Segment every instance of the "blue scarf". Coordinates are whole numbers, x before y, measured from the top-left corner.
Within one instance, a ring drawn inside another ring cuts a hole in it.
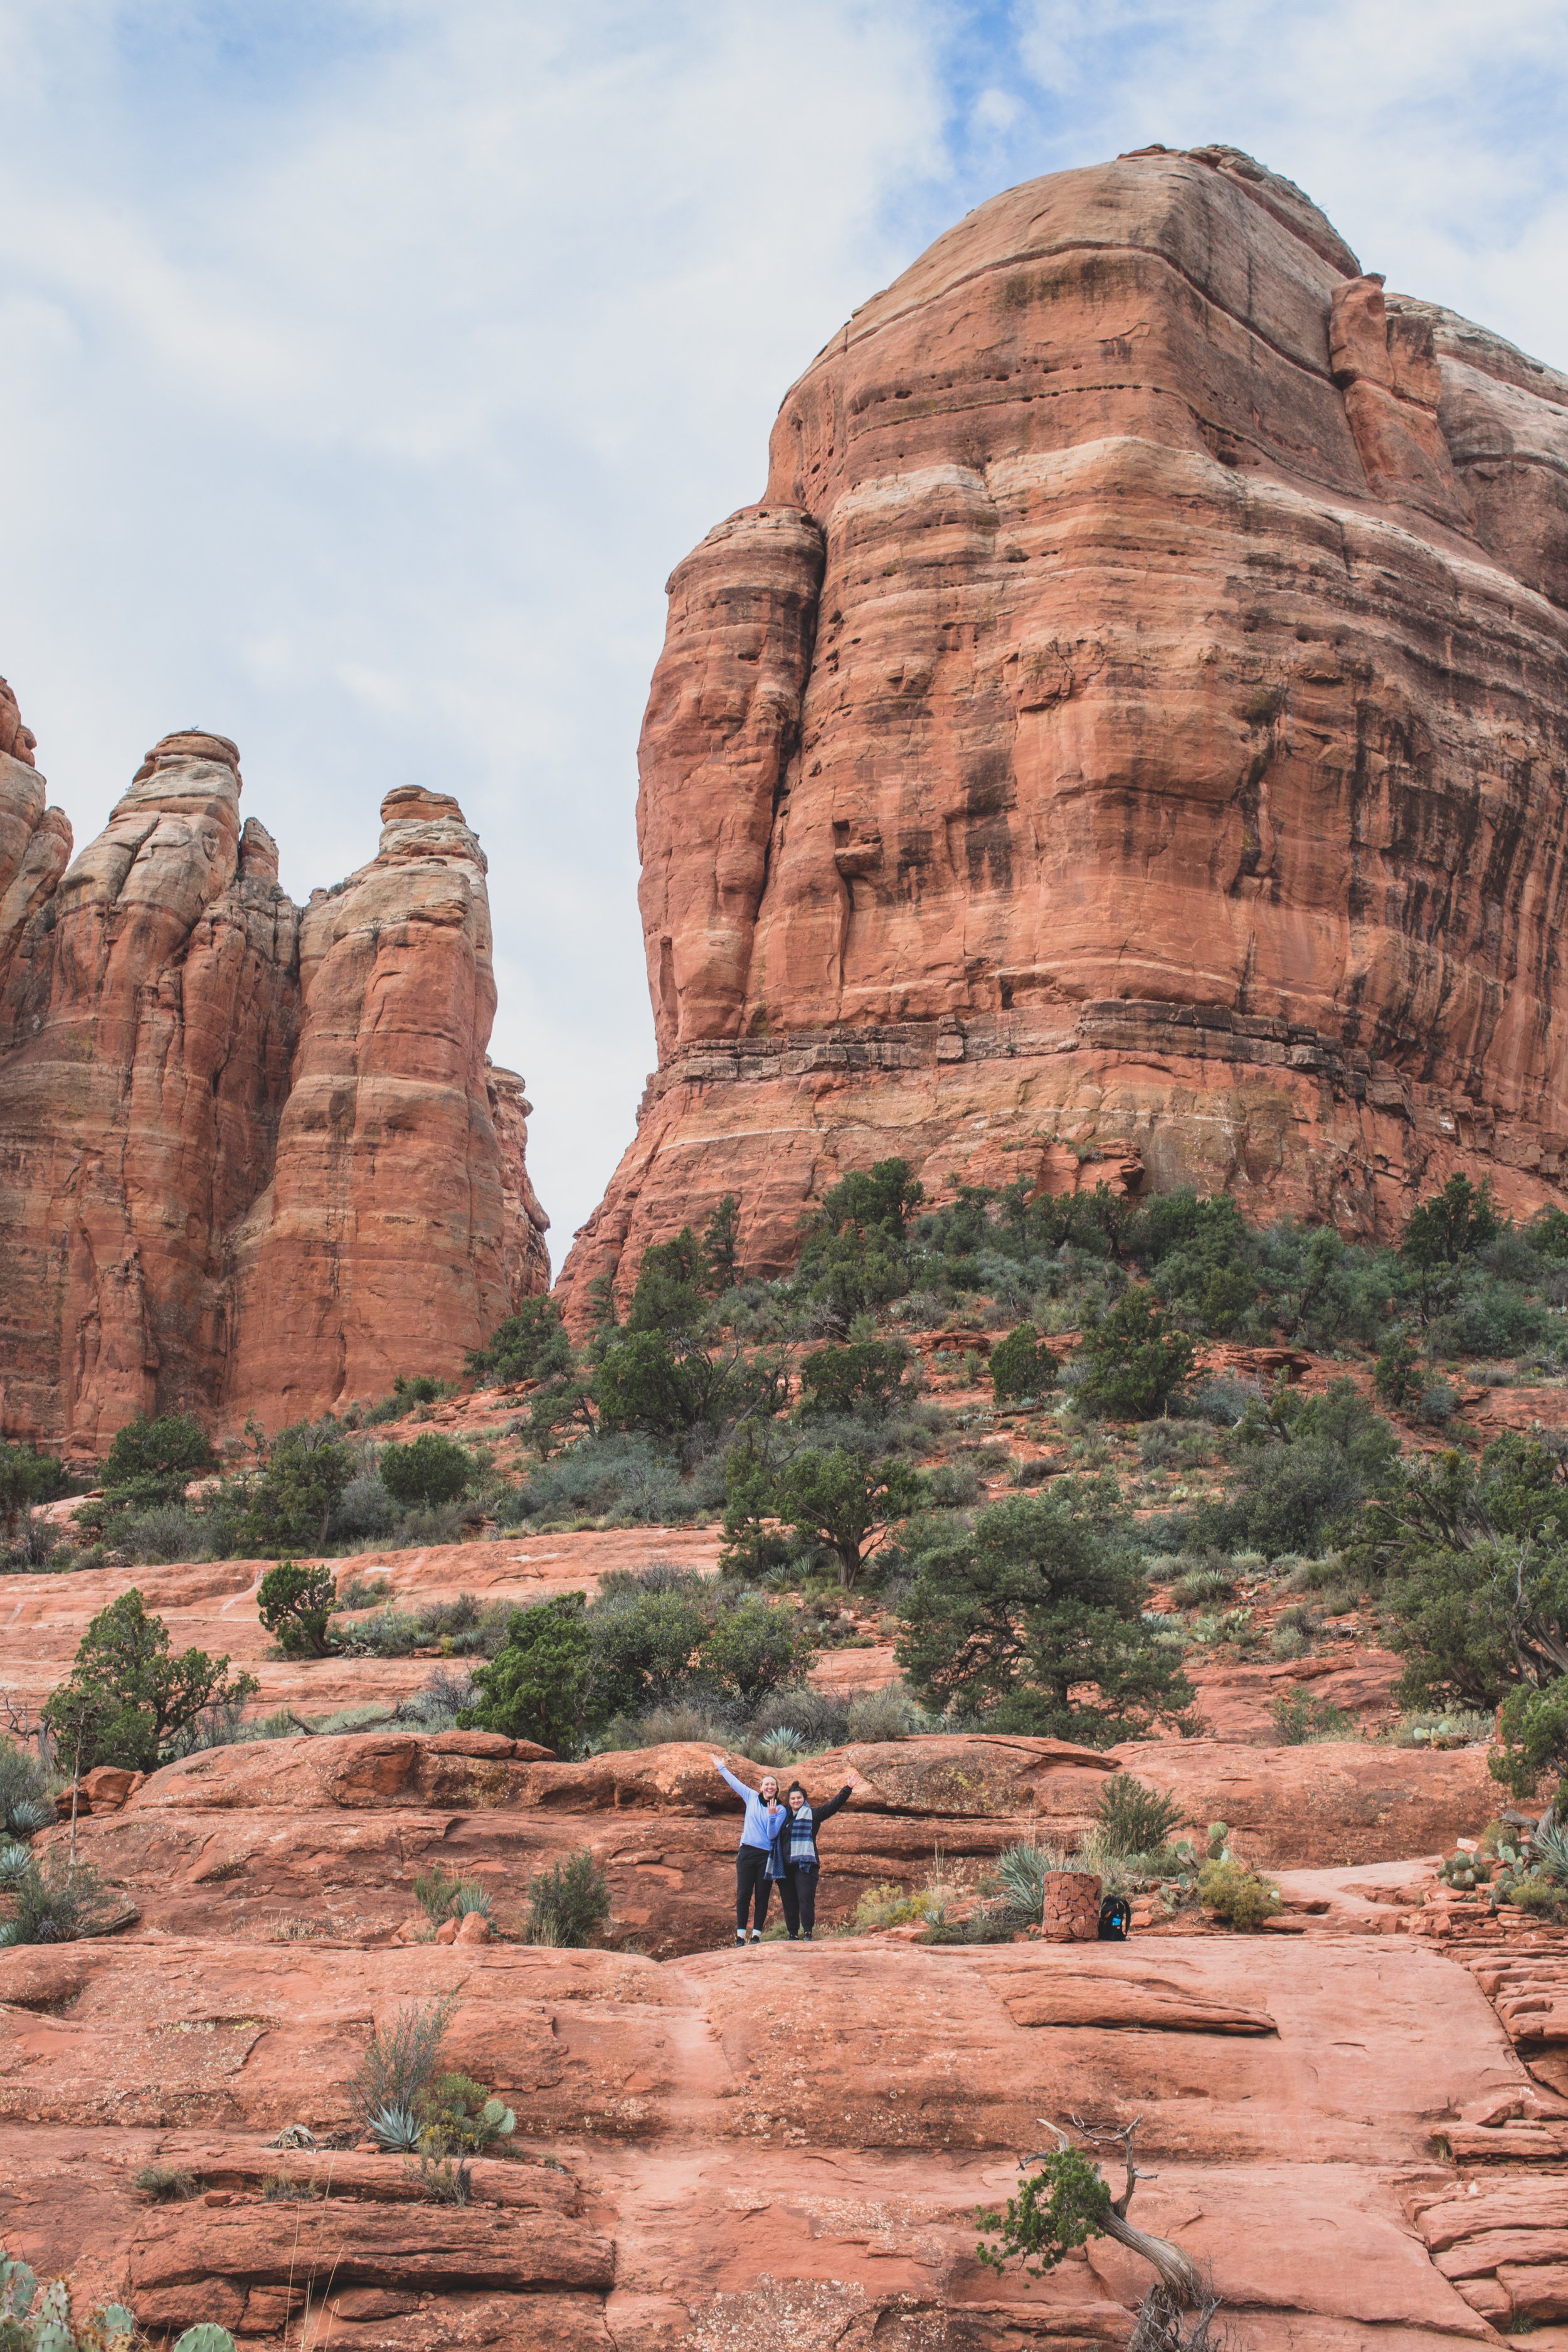
[[[787,1844],[787,1860],[795,1867],[815,1867],[817,1861],[815,1841],[815,1818],[808,1801],[790,1814],[784,1829],[784,1838]]]

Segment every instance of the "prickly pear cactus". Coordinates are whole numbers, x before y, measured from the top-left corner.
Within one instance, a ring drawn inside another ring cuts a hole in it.
[[[36,2274],[26,2263],[10,2259],[0,2248],[0,2322],[18,2322],[25,2320],[31,2308],[37,2286]]]
[[[47,2290],[27,2332],[30,2352],[77,2352],[76,2336],[71,2324],[68,2284],[63,2279],[57,2279]]]
[[[515,2129],[515,2113],[500,2099],[493,2096],[486,2102],[481,2113],[481,2121],[497,2136],[510,2136]]]
[[[185,2330],[176,2341],[172,2352],[235,2352],[233,2336],[226,2329],[213,2323],[200,2323]]]

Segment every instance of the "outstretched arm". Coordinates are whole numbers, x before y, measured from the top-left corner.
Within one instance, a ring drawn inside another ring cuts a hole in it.
[[[854,1783],[847,1783],[832,1800],[815,1809],[816,1825],[820,1826],[845,1806],[853,1791]]]
[[[712,1756],[711,1761],[721,1776],[733,1791],[745,1801],[756,1793],[729,1770],[720,1757]]]

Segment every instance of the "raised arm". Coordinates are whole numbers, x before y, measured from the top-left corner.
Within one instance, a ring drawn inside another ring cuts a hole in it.
[[[737,1778],[725,1765],[721,1758],[713,1756],[711,1760],[716,1769],[732,1790],[745,1802],[757,1793]]]
[[[815,1809],[816,1824],[820,1826],[845,1806],[853,1791],[857,1783],[851,1782],[846,1784],[832,1800]]]

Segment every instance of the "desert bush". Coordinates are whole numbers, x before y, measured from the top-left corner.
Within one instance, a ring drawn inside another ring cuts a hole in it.
[[[349,1481],[334,1505],[329,1525],[329,1535],[332,1541],[348,1545],[387,1536],[397,1527],[400,1516],[398,1506],[376,1472],[361,1471]],[[343,1606],[353,1607],[363,1603],[345,1601]]]
[[[132,2177],[132,2183],[152,2203],[158,2204],[188,2201],[197,2194],[198,2185],[195,2176],[188,2169],[159,2164],[150,2164],[140,2168]]]
[[[26,1873],[11,1881],[12,1916],[0,1927],[0,1945],[21,1946],[69,1942],[102,1933],[116,1907],[91,1865],[80,1863],[73,1868],[68,1859],[52,1854],[41,1864],[30,1856]]]
[[[853,1697],[848,1704],[845,1738],[858,1743],[871,1744],[910,1738],[929,1727],[926,1715],[901,1684],[894,1683]]]
[[[213,1507],[224,1524],[224,1542],[229,1552],[277,1558],[299,1550],[318,1549],[327,1542],[331,1515],[361,1467],[356,1454],[343,1442],[340,1423],[329,1413],[315,1424],[303,1420],[282,1430],[268,1447],[262,1467],[243,1480],[229,1482]]]
[[[587,1517],[636,1525],[677,1524],[705,1513],[717,1499],[709,1482],[693,1484],[683,1479],[680,1464],[672,1449],[641,1434],[609,1433],[584,1439],[527,1473],[514,1507],[520,1517],[553,1520]]]
[[[412,2117],[417,2098],[437,2076],[441,2047],[458,2001],[453,1993],[435,2000],[401,2006],[388,2026],[373,2031],[348,2088],[356,2117],[385,2146],[399,2145],[395,2133],[389,2139],[379,2126],[379,2119]],[[411,2144],[416,2147],[418,2135],[416,2128]]]
[[[55,1821],[55,1807],[49,1789],[49,1775],[41,1759],[26,1748],[0,1735],[0,1826],[8,1837],[25,1840]]]
[[[975,1715],[994,1728],[1073,1738],[1107,1745],[1142,1732],[1156,1720],[1185,1720],[1193,1696],[1178,1666],[1143,1622],[1147,1581],[1113,1478],[1060,1479],[1043,1498],[1010,1498],[980,1514],[973,1528],[935,1541],[917,1557],[912,1582],[900,1602],[899,1660],[918,1699],[931,1706]]]
[[[320,1565],[300,1565],[285,1559],[262,1578],[258,1593],[258,1614],[263,1627],[272,1633],[283,1656],[324,1657],[330,1653],[329,1622],[338,1604],[336,1585],[331,1571]]]
[[[1236,1591],[1236,1580],[1226,1570],[1215,1566],[1204,1565],[1186,1570],[1174,1582],[1172,1592],[1180,1606],[1195,1607],[1232,1598]]]
[[[213,1556],[212,1528],[205,1515],[177,1502],[164,1502],[129,1511],[112,1523],[114,1544],[135,1564],[167,1564],[207,1559]]]
[[[909,1349],[902,1342],[868,1339],[840,1346],[828,1345],[805,1357],[800,1367],[801,1397],[797,1411],[802,1421],[831,1414],[859,1414],[871,1421],[883,1421],[896,1405],[908,1402],[918,1386],[918,1370]]]
[[[1198,1874],[1199,1901],[1225,1924],[1243,1933],[1260,1930],[1267,1919],[1278,1914],[1283,1906],[1277,1887],[1237,1861],[1226,1859],[1205,1862]]]
[[[1146,1286],[1132,1286],[1109,1312],[1086,1326],[1074,1370],[1080,1374],[1077,1391],[1082,1402],[1115,1419],[1146,1421],[1161,1414],[1191,1377],[1195,1360],[1190,1339]]]
[[[1275,1732],[1281,1745],[1297,1745],[1353,1738],[1358,1728],[1355,1717],[1327,1700],[1316,1697],[1300,1689],[1275,1696],[1271,1710]]]
[[[1051,1874],[1067,1866],[1064,1859],[1056,1849],[1036,1843],[1020,1843],[1005,1850],[996,1863],[996,1875],[1000,1884],[1004,1910],[1008,1919],[1017,1925],[1037,1924],[1042,1917],[1046,1881]]]
[[[434,2079],[415,2099],[415,2114],[420,2125],[420,2150],[431,2158],[481,2154],[515,2131],[515,2113],[482,2084],[460,2072],[448,2072]]]
[[[218,1458],[205,1432],[190,1415],[173,1415],[153,1419],[138,1418],[123,1425],[116,1433],[102,1467],[103,1507],[110,1510],[163,1503],[182,1503],[188,1482],[218,1469]]]
[[[1156,1793],[1127,1772],[1117,1772],[1103,1784],[1096,1799],[1095,1813],[1100,1834],[1108,1852],[1120,1856],[1148,1854],[1168,1844],[1187,1818],[1176,1799]]]
[[[42,1712],[72,1770],[107,1763],[147,1771],[155,1768],[164,1743],[190,1729],[209,1709],[247,1700],[258,1687],[254,1677],[245,1674],[229,1677],[227,1654],[216,1659],[194,1648],[172,1656],[167,1628],[160,1618],[146,1612],[140,1590],[132,1587],[92,1619],[78,1648],[70,1675],[47,1698]]]
[[[589,1851],[583,1849],[535,1874],[527,1885],[528,1916],[525,1941],[560,1947],[586,1947],[595,1942],[610,1916],[611,1896],[607,1881]]]
[[[460,1727],[499,1731],[510,1737],[533,1740],[558,1751],[570,1749],[579,1738],[587,1720],[594,1640],[587,1622],[584,1596],[578,1591],[510,1614],[505,1643],[489,1662],[474,1672],[477,1701],[460,1709],[458,1718]]]
[[[1026,1321],[1020,1324],[993,1349],[989,1365],[994,1398],[998,1402],[1016,1398],[1043,1396],[1056,1387],[1060,1370],[1054,1352],[1041,1341],[1036,1325]]]
[[[911,1924],[927,1919],[936,1906],[936,1897],[930,1889],[909,1892],[894,1882],[878,1884],[862,1892],[847,1931],[853,1934],[873,1933],[888,1927]]]
[[[381,1481],[395,1502],[406,1507],[429,1507],[458,1500],[472,1486],[477,1470],[474,1457],[466,1448],[435,1433],[426,1432],[406,1444],[394,1441],[383,1446],[377,1465]]]
[[[529,1299],[500,1325],[483,1348],[469,1353],[466,1360],[467,1372],[477,1384],[510,1384],[529,1380],[542,1380],[570,1370],[574,1354],[554,1300],[545,1297]]]

